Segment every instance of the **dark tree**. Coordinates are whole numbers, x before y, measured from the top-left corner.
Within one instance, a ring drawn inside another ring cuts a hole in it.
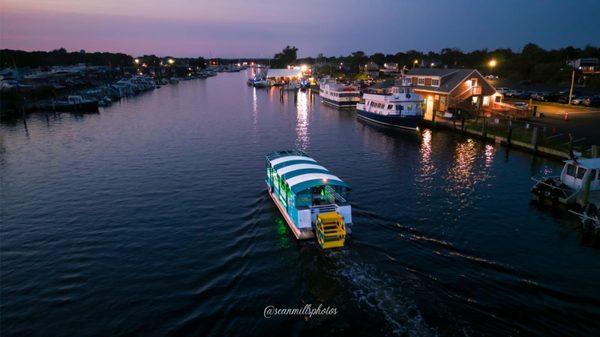
[[[272,62],[271,61],[271,66],[275,68],[284,68],[291,64],[295,62],[297,58],[297,53],[298,49],[292,46],[292,47],[288,45],[284,48],[282,52],[275,55]]]

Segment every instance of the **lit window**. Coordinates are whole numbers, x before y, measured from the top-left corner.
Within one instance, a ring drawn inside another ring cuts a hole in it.
[[[435,87],[439,86],[439,79],[432,79],[432,83],[431,81],[432,86],[437,86]]]

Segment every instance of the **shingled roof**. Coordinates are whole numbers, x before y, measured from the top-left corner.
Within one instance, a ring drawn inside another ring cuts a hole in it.
[[[414,88],[417,89],[427,90],[440,92],[449,93],[455,88],[464,80],[474,72],[477,70],[473,69],[454,69],[432,68],[413,68],[406,74],[409,76],[436,76],[441,77],[441,79],[439,87],[433,86],[415,85]]]

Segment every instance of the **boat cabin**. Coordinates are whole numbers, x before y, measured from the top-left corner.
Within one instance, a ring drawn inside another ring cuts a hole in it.
[[[576,161],[570,160],[565,161],[565,165],[561,173],[561,181],[570,188],[576,190],[584,188],[587,181],[590,183],[589,190],[592,191],[600,190],[600,158],[593,158],[591,159],[580,159]]]
[[[346,200],[350,188],[348,184],[301,151],[296,150],[272,152],[266,156],[266,182],[272,198],[281,211],[297,238],[305,238],[312,237],[312,226],[316,223],[319,213],[325,213],[336,212],[343,217],[344,222],[349,225],[352,221],[351,207]]]

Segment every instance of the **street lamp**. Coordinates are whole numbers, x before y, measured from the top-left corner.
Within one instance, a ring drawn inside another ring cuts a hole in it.
[[[171,65],[175,63],[175,60],[171,58],[169,60],[168,58],[168,63]]]
[[[135,61],[134,62],[137,64],[141,63],[139,62],[141,61],[137,58],[133,60]]]
[[[495,59],[493,59],[489,61],[488,64],[492,71],[494,68],[495,66],[496,68],[497,62]]]
[[[416,58],[413,62],[413,68],[417,66],[418,62],[418,61]]]

